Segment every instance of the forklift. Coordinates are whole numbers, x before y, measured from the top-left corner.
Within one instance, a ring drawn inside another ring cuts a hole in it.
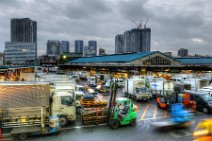
[[[113,82],[112,80],[111,82],[110,89],[111,95],[110,93],[110,98],[108,110],[108,122],[109,126],[113,129],[116,129],[120,127],[120,126],[127,125],[135,126],[136,124],[136,118],[137,114],[136,110],[136,106],[133,104],[131,99],[120,97],[122,98],[116,98],[117,96],[117,90],[118,86],[117,81]]]
[[[170,110],[170,105],[174,103],[175,103],[176,99],[175,101],[175,96],[173,92],[171,91],[160,91],[160,92],[159,96],[158,94],[156,98],[157,106],[160,108]]]

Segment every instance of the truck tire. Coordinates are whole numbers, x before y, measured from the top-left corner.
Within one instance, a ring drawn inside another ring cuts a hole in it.
[[[27,133],[22,133],[17,135],[18,140],[24,140],[28,138],[28,137]]]
[[[68,119],[67,116],[63,115],[61,115],[59,119],[60,125],[61,127],[65,127],[68,123]]]
[[[110,126],[112,129],[116,129],[119,128],[120,124],[121,123],[117,120],[112,120],[110,124]]]
[[[205,114],[209,113],[209,111],[207,107],[203,107],[203,111]]]
[[[132,119],[130,123],[131,126],[135,126],[136,124],[136,119]]]

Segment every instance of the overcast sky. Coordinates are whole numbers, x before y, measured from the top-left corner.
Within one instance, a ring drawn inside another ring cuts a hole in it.
[[[131,20],[145,24],[147,16],[149,20],[146,27],[150,27],[152,31],[151,35],[151,50],[158,50],[163,52],[168,51],[172,51],[175,55],[179,48],[185,48],[189,49],[189,54],[193,54],[212,55],[212,0],[0,0],[0,52],[4,51],[5,41],[10,41],[10,18],[22,18],[27,17],[37,22],[38,40],[38,55],[45,54],[47,40],[66,40],[70,41],[70,48],[72,52],[74,49],[74,40],[81,39],[87,44],[87,40],[97,40],[98,48],[102,47],[102,48],[106,49],[106,53],[114,53],[115,45],[115,35],[123,33],[126,30],[137,27]]]

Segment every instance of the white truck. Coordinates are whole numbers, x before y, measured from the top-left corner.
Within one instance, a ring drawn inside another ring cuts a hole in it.
[[[150,92],[148,87],[146,87],[146,81],[145,77],[141,77],[139,78],[130,78],[125,81],[124,91],[124,95],[130,97],[130,98],[134,98],[136,101],[139,100],[145,100],[147,101],[152,98],[152,94]]]
[[[205,78],[188,78],[190,79],[186,79],[182,82],[188,84],[191,84],[191,91],[197,91],[197,90],[209,85],[209,80]]]
[[[149,81],[149,86],[151,91],[153,95],[157,95],[162,93],[161,92],[167,91],[172,92],[174,91],[174,83],[171,81],[166,80],[162,78],[155,78],[155,79],[150,82]]]
[[[51,107],[57,105],[61,101],[56,101],[50,102],[51,97],[50,96],[49,84],[44,82],[12,82],[8,83],[4,82],[0,84],[0,120],[2,127],[3,131],[21,140],[26,139],[29,135],[36,134],[42,134],[57,133],[59,130],[59,121],[58,116],[51,112]]]
[[[56,114],[57,112],[60,116],[60,122],[61,126],[65,126],[67,125],[69,121],[75,121],[76,119],[76,113],[81,107],[80,100],[84,94],[85,89],[84,86],[78,85],[76,85],[75,81],[53,81],[55,82],[51,82],[51,85],[53,94],[53,98],[58,99],[58,96],[61,97],[61,103],[57,103],[59,104],[53,107],[55,108],[52,108],[52,112]],[[62,102],[65,101],[69,101],[68,103],[71,103],[65,105],[66,102]]]

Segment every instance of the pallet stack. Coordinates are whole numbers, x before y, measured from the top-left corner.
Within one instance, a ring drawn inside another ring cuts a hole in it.
[[[107,105],[107,104],[106,100],[102,99],[98,97],[91,97],[87,98],[85,97],[81,99],[81,103],[82,107],[87,108],[93,108],[106,107]]]
[[[90,97],[88,98],[84,97],[81,101],[82,108],[81,115],[81,119],[82,123],[86,125],[91,124],[97,124],[106,123],[107,121],[107,113],[108,111],[107,104],[106,100],[103,99],[98,97]]]

